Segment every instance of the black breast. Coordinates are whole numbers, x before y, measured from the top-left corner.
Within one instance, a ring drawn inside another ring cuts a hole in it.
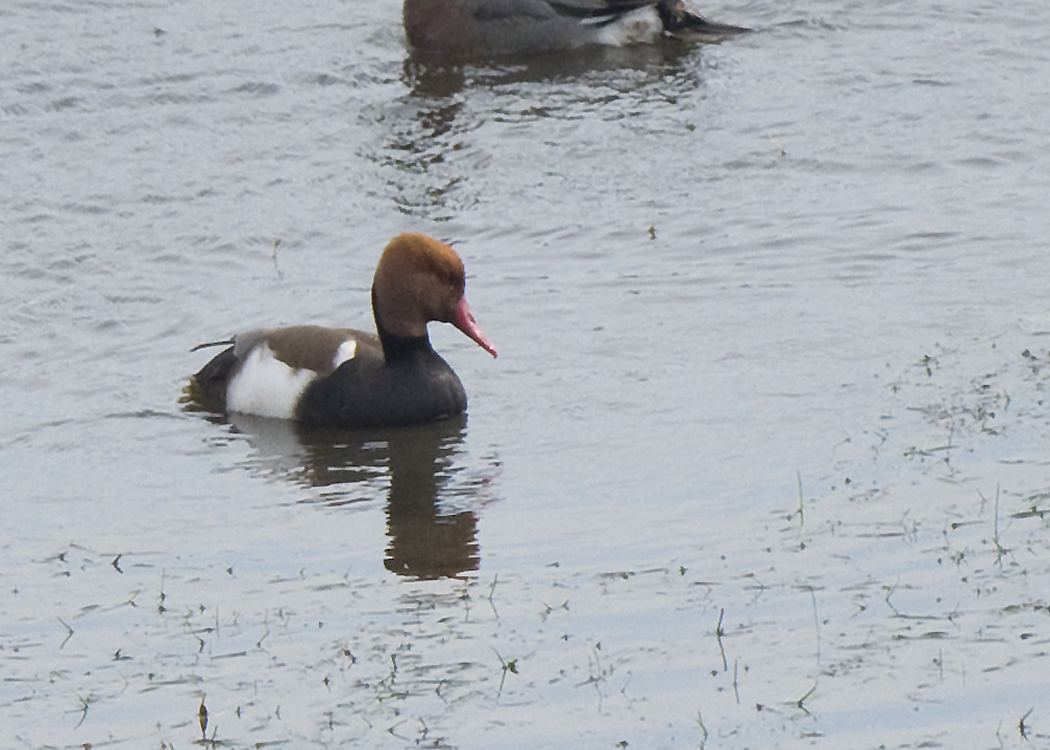
[[[296,409],[296,418],[301,424],[341,428],[403,426],[429,422],[464,412],[467,404],[466,395],[460,380],[449,366],[431,347],[426,336],[418,338],[383,340],[384,358],[359,355],[345,362],[330,375],[313,381],[305,390]]]

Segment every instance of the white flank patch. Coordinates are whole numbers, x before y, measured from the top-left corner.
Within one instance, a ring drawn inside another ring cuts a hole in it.
[[[341,364],[349,360],[353,359],[356,353],[357,341],[353,339],[349,339],[341,344],[337,350],[332,363],[333,369],[337,369]]]
[[[317,377],[317,373],[307,369],[294,369],[274,357],[269,347],[263,343],[251,349],[240,369],[228,384],[226,405],[229,410],[259,416],[289,419],[293,417],[296,404],[307,385]]]
[[[661,36],[663,32],[663,25],[658,14],[653,6],[648,6],[624,15],[620,20],[605,27],[599,33],[599,41],[604,44],[616,46],[620,46],[637,43],[651,43]]]

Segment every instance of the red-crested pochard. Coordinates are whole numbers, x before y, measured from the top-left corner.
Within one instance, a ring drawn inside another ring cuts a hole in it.
[[[195,347],[231,344],[193,376],[202,400],[225,411],[296,420],[307,425],[350,428],[400,426],[425,423],[464,412],[468,401],[460,379],[431,346],[427,331],[428,321],[449,322],[495,357],[498,352],[476,324],[464,296],[465,278],[462,260],[450,246],[420,233],[405,233],[391,240],[380,257],[372,285],[372,306],[378,335],[360,331],[306,326],[252,331],[229,340]]]
[[[742,27],[709,22],[682,0],[403,0],[403,21],[408,43],[416,49],[460,58],[531,54],[575,48],[590,44],[621,45],[652,42],[664,36],[693,41],[718,41],[750,30]]]

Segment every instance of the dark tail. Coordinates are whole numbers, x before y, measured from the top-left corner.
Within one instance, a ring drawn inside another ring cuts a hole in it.
[[[732,25],[710,22],[687,7],[682,0],[660,0],[656,7],[666,33],[671,36],[687,40],[714,42],[751,31],[751,29]]]
[[[236,342],[232,338],[227,340],[211,342],[199,344],[190,349],[190,353],[195,352],[207,348],[218,346],[232,346]]]
[[[190,394],[194,400],[209,410],[220,413],[225,412],[225,403],[227,386],[237,364],[238,360],[234,352],[234,347],[230,347],[217,355],[192,377]],[[214,342],[195,347],[194,351],[209,346],[228,344],[233,342]]]

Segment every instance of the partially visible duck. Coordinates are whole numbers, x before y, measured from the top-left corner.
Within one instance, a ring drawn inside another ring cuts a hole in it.
[[[699,41],[716,41],[749,31],[742,27],[710,22],[680,0],[403,0],[403,20],[408,42],[414,48],[461,58],[531,54],[594,44],[619,45],[654,41],[663,36]]]
[[[465,412],[467,400],[461,381],[446,362],[432,349],[427,332],[428,321],[449,322],[495,357],[498,352],[476,324],[464,296],[465,279],[463,263],[452,247],[420,233],[405,233],[391,240],[380,257],[372,287],[372,305],[378,335],[360,331],[307,326],[251,331],[229,340],[198,346],[231,345],[202,368],[192,379],[201,400],[219,410],[290,419],[309,425],[336,427],[389,427],[424,423]]]

